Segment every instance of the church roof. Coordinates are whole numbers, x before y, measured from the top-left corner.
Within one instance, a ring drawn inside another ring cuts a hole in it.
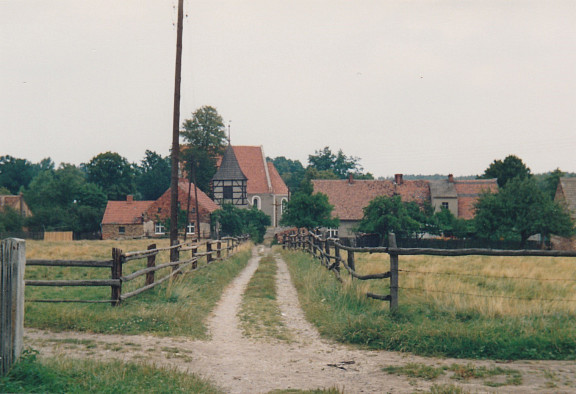
[[[244,181],[248,179],[243,172],[239,164],[233,149],[229,144],[224,154],[220,165],[216,173],[211,180],[244,180]]]

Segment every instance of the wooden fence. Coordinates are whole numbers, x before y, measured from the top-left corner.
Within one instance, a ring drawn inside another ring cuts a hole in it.
[[[389,234],[389,247],[378,247],[362,248],[345,246],[339,243],[337,239],[326,239],[312,232],[299,230],[283,237],[283,248],[301,249],[311,254],[320,261],[322,265],[334,273],[337,279],[341,282],[340,265],[344,266],[352,277],[361,280],[390,279],[390,295],[384,295],[374,294],[369,292],[365,295],[370,298],[390,301],[390,310],[394,311],[398,309],[398,293],[399,255],[460,256],[469,256],[474,255],[510,257],[514,256],[539,257],[576,257],[576,251],[546,250],[506,250],[484,249],[441,249],[419,248],[398,248],[396,244],[396,238],[394,234]],[[390,270],[382,273],[363,275],[357,274],[355,266],[355,253],[385,253],[390,255]],[[348,253],[345,261],[341,256],[342,249]]]
[[[28,260],[25,265],[30,266],[86,267],[95,268],[110,268],[110,277],[105,279],[73,280],[25,280],[26,286],[51,286],[55,287],[70,286],[103,286],[112,288],[110,300],[53,299],[27,299],[26,302],[68,302],[91,303],[109,303],[113,306],[117,306],[123,301],[142,293],[168,280],[176,275],[201,269],[215,261],[221,260],[227,257],[242,243],[248,240],[247,236],[235,238],[229,237],[217,240],[179,244],[164,248],[157,248],[155,244],[150,245],[147,250],[124,253],[120,248],[112,248],[112,259],[103,261],[63,260]],[[145,285],[127,293],[123,293],[123,284],[131,281],[145,275]],[[123,274],[128,263],[133,261],[146,259],[147,267],[128,274]],[[162,251],[170,251],[170,262],[156,265],[156,257]],[[171,267],[172,269],[169,274],[161,278],[155,278],[155,274],[160,270]],[[205,264],[200,264],[201,258],[205,258]],[[188,252],[189,256],[183,257]],[[205,252],[199,251],[205,248]]]
[[[18,239],[6,239],[1,242],[0,247],[0,377],[5,375],[13,364],[21,354],[23,341],[24,303],[24,281],[25,259],[25,241]]]

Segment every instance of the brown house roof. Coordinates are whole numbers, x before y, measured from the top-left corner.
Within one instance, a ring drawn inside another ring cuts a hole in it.
[[[561,202],[565,204],[569,210],[572,218],[576,220],[576,178],[572,177],[563,177],[559,179],[559,184],[556,193],[555,200]]]
[[[454,184],[458,198],[458,218],[469,220],[474,218],[475,212],[475,205],[478,199],[485,192],[497,193],[498,191],[497,179],[482,179],[480,180],[458,180],[454,181]]]
[[[167,219],[170,215],[170,209],[171,191],[169,188],[159,199],[153,202],[146,211],[146,215],[150,220],[161,219]],[[180,179],[178,186],[178,199],[181,209],[186,209],[188,201],[188,194],[189,184],[191,187],[190,200],[191,208],[195,206],[195,198],[194,185],[184,179]],[[209,214],[220,208],[219,206],[198,188],[197,192],[198,198],[198,202],[200,213]]]
[[[143,215],[154,201],[133,201],[132,196],[128,196],[127,201],[108,201],[106,209],[102,220],[102,224],[139,224],[143,223]]]
[[[22,195],[0,195],[0,212],[2,212],[5,207],[10,207],[25,217],[32,216],[32,213],[28,206],[24,200]]]
[[[272,163],[267,162],[263,150],[262,146],[232,146],[234,154],[241,170],[248,180],[247,183],[247,194],[276,194],[278,195],[288,194],[288,189]],[[217,165],[221,166],[222,159],[220,159]]]
[[[407,180],[399,183],[389,180],[312,180],[314,192],[326,194],[330,204],[334,206],[333,215],[338,217],[342,220],[361,220],[363,216],[363,208],[367,206],[371,200],[379,196],[390,196],[399,195],[403,201],[410,202],[416,202],[421,205],[430,201],[430,191],[428,182],[421,180]]]

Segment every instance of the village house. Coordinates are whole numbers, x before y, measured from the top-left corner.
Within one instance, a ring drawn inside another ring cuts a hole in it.
[[[28,206],[24,200],[22,194],[18,195],[0,195],[0,212],[3,212],[6,207],[10,207],[11,208],[18,213],[24,218],[32,216],[32,213]]]
[[[313,190],[327,195],[330,204],[334,206],[333,216],[340,218],[340,225],[338,229],[329,229],[329,235],[346,238],[355,236],[354,230],[363,217],[363,209],[368,205],[370,201],[379,196],[400,196],[403,202],[415,202],[421,206],[430,203],[436,212],[443,208],[451,210],[455,217],[471,220],[474,216],[474,204],[483,192],[497,192],[498,188],[496,179],[482,180],[457,180],[451,175],[445,180],[432,181],[422,180],[404,180],[403,174],[396,174],[394,180],[356,180],[351,176],[346,180],[312,180]]]
[[[230,203],[242,208],[257,207],[270,217],[272,226],[277,228],[289,196],[289,191],[272,162],[267,162],[262,146],[235,146],[229,145],[218,164],[218,170],[212,179],[212,184],[214,199],[219,204]]]
[[[170,216],[170,188],[157,200],[153,201],[136,201],[129,194],[126,201],[108,201],[101,225],[102,239],[132,238],[141,237],[163,237],[168,231],[165,225],[166,221]],[[184,179],[180,179],[178,186],[178,200],[180,209],[186,210],[188,203],[188,199],[190,195],[190,212],[186,229],[186,234],[206,238],[210,237],[210,214],[219,207],[204,193],[199,189],[197,190],[200,219],[200,226],[196,225],[196,210],[194,186]]]
[[[561,177],[558,184],[554,200],[567,207],[573,220],[576,220],[576,177]]]

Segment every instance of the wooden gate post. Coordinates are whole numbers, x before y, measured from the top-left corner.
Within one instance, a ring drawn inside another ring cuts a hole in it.
[[[155,271],[151,271],[146,274],[146,276],[145,285],[149,285],[154,283],[155,279]],[[147,268],[150,268],[155,267],[156,258],[156,254],[148,256],[147,261]],[[156,249],[156,244],[150,244],[147,249],[150,250]]]
[[[122,276],[122,267],[124,258],[122,250],[117,248],[112,248],[112,260],[111,275],[111,279],[116,279],[120,281],[118,285],[111,285],[111,306],[118,306],[121,302],[121,294],[122,284],[120,280]]]
[[[398,254],[389,251],[390,257],[390,310],[393,312],[397,311],[398,307],[398,275],[399,263]],[[397,249],[396,238],[394,233],[389,233],[389,249]]]
[[[0,245],[0,377],[6,375],[11,367],[21,355],[23,345],[24,315],[24,274],[26,261],[24,240],[11,238],[2,241]]]
[[[209,242],[211,241],[207,241],[206,246],[206,252],[207,252],[206,256],[207,260],[207,264],[210,264],[212,260],[212,244]]]

